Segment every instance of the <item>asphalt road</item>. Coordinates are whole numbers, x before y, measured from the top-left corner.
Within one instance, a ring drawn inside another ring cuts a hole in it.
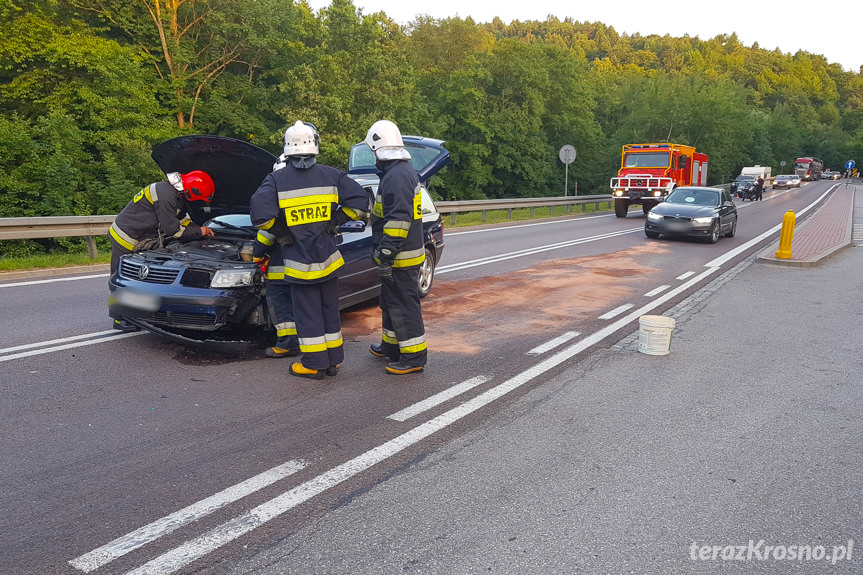
[[[863,280],[863,249],[849,248],[819,268],[791,268],[746,263],[714,293],[678,322],[670,356],[651,356],[614,348],[599,351],[580,365],[549,378],[488,421],[407,466],[370,490],[256,555],[218,572],[230,575],[433,573],[437,574],[692,573],[803,573],[858,574],[863,572],[862,517],[863,449],[861,445],[863,306],[856,295]]]
[[[378,339],[379,311],[372,303],[343,313],[347,360],[338,378],[317,383],[286,376],[284,362],[257,357],[241,360],[202,354],[142,334],[122,335],[107,330],[105,276],[48,283],[0,282],[5,330],[0,331],[0,445],[1,573],[49,575],[79,573],[224,573],[269,550],[373,491],[449,448],[463,444],[473,430],[516,425],[520,401],[535,394],[554,397],[561,377],[577,377],[603,358],[609,347],[632,330],[639,314],[663,312],[757,252],[786,209],[802,210],[830,187],[822,181],[742,207],[737,237],[711,245],[688,241],[648,241],[643,234],[643,215],[589,217],[447,232],[447,245],[432,294],[423,302],[431,353],[427,372],[405,379],[387,375],[366,348]],[[495,485],[497,479],[475,475],[477,481]],[[529,457],[539,469],[545,462]]]

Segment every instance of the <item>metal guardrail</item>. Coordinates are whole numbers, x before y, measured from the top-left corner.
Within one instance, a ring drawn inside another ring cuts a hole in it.
[[[435,205],[441,214],[450,214],[452,226],[457,224],[457,213],[476,212],[482,212],[482,222],[487,221],[487,211],[508,210],[508,217],[512,218],[512,210],[516,209],[529,208],[532,218],[536,207],[550,207],[550,216],[553,216],[555,207],[562,206],[569,210],[573,206],[578,206],[595,205],[597,211],[602,203],[610,203],[614,197],[610,195],[595,195],[560,197],[526,198],[491,200],[451,201],[436,202]]]
[[[9,218],[0,218],[0,240],[31,239],[82,236],[86,237],[89,256],[95,259],[98,255],[94,237],[106,235],[116,215],[101,215],[97,216],[64,216]],[[482,221],[486,221],[487,212],[493,210],[508,210],[510,218],[513,209],[530,208],[533,217],[535,207],[549,207],[553,216],[555,207],[594,204],[599,208],[599,204],[612,200],[610,195],[594,196],[504,199],[500,200],[488,200],[437,202],[436,206],[441,214],[450,214],[453,226],[458,213],[482,211]]]
[[[78,237],[85,236],[89,255],[92,258],[96,258],[98,254],[94,237],[105,235],[116,215],[99,215],[97,216],[63,216],[8,218],[0,218],[0,240],[29,239],[64,237]]]

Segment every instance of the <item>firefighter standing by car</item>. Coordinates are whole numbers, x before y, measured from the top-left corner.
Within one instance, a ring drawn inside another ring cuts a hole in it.
[[[364,188],[340,170],[316,162],[320,139],[314,125],[298,121],[286,131],[284,139],[285,167],[269,174],[252,197],[250,213],[253,225],[273,235],[281,248],[278,260],[270,260],[267,272],[269,278],[281,278],[291,286],[291,295],[301,358],[289,368],[292,375],[313,379],[323,379],[324,374],[335,376],[344,358],[340,321],[337,270],[345,264],[337,247],[335,233],[337,226],[349,220],[364,220],[368,215],[369,197]]]
[[[189,201],[203,201],[209,203],[215,190],[213,180],[206,172],[195,170],[184,174],[173,172],[166,174],[168,180],[151,184],[139,191],[117,216],[109,229],[109,236],[112,246],[110,269],[112,275],[118,271],[121,256],[135,252],[162,246],[165,238],[173,238],[184,242],[214,235],[210,228],[192,223],[189,217]],[[125,321],[114,319],[114,328],[132,330],[137,328]]]
[[[418,288],[418,274],[425,257],[422,224],[421,189],[417,173],[409,161],[411,157],[405,147],[398,127],[392,121],[380,120],[371,126],[364,141],[375,154],[377,167],[382,173],[372,213],[372,225],[375,261],[381,278],[382,342],[370,346],[370,352],[377,357],[388,358],[386,372],[400,375],[423,371],[427,358],[427,347]]]

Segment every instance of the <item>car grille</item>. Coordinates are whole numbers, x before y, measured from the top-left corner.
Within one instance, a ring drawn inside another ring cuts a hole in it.
[[[691,217],[669,216],[664,216],[664,221],[672,223],[684,223],[691,222]]]
[[[191,314],[161,311],[153,314],[148,320],[155,324],[172,326],[176,328],[195,329],[205,329],[209,330],[218,328],[222,325],[215,314]]]
[[[170,284],[174,282],[178,275],[179,271],[178,269],[149,264],[123,259],[120,268],[120,276],[128,279],[132,279],[149,283],[164,284]]]

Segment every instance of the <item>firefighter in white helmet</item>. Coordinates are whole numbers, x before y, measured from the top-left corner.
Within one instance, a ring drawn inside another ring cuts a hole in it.
[[[357,183],[340,170],[317,163],[320,138],[314,125],[298,121],[286,130],[284,141],[285,166],[268,174],[251,199],[251,217],[253,225],[275,237],[281,248],[278,258],[271,258],[267,271],[267,279],[281,279],[290,284],[295,326],[302,358],[289,368],[292,375],[313,379],[323,379],[324,375],[336,375],[344,358],[344,352],[340,324],[337,272],[345,263],[337,247],[335,236],[337,226],[349,220],[364,220],[368,215],[370,199],[368,193]]]
[[[411,156],[405,148],[401,134],[396,124],[387,120],[380,120],[372,125],[364,141],[375,154],[377,167],[382,173],[372,212],[374,255],[381,280],[382,339],[380,344],[373,344],[369,350],[375,356],[389,359],[386,368],[387,373],[401,375],[423,371],[427,358],[427,348],[418,287],[418,272],[425,258],[422,223],[421,188],[417,174],[409,161]]]

